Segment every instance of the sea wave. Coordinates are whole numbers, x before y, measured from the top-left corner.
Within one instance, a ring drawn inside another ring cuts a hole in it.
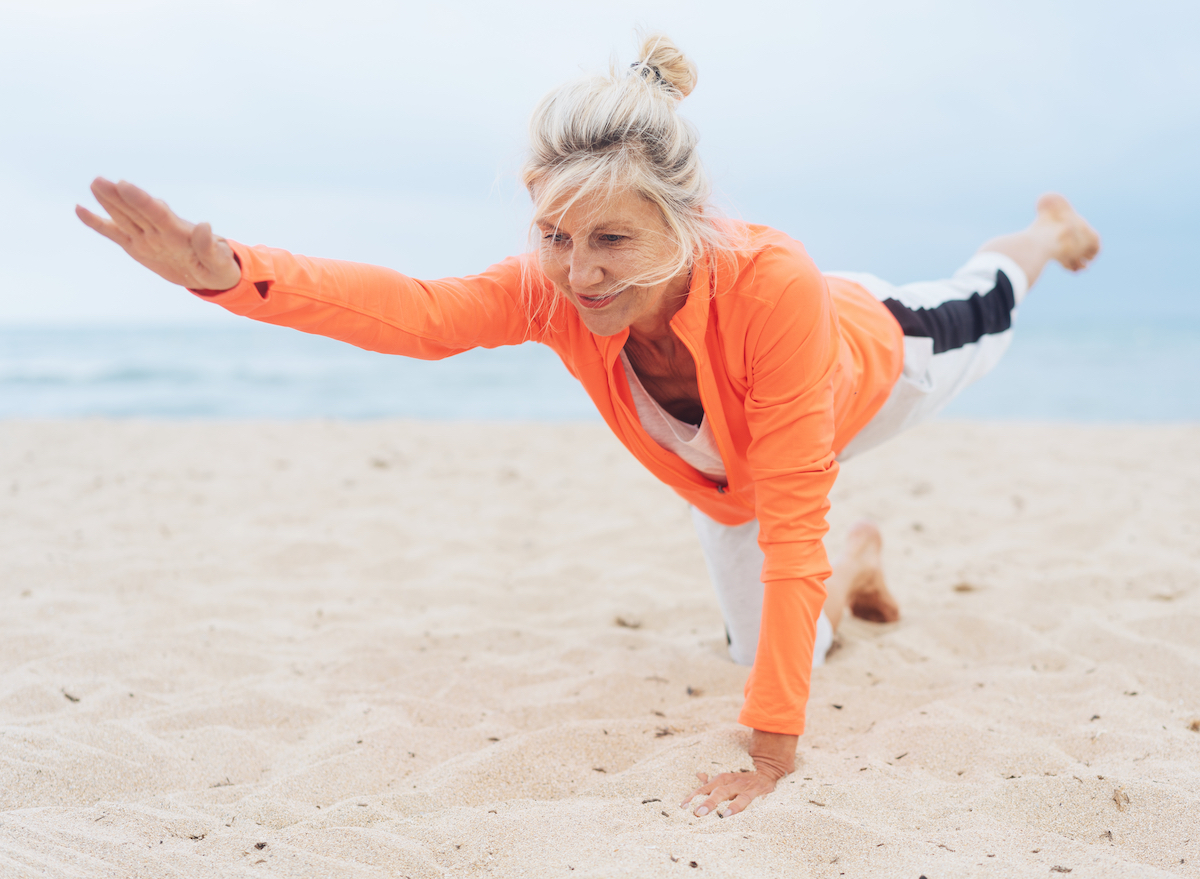
[[[271,326],[247,323],[234,326],[161,327],[0,328],[0,417],[291,418],[386,418],[561,421],[599,418],[585,393],[548,348],[536,345],[467,352],[443,361],[428,362],[367,352],[329,340]],[[1020,328],[1000,368],[954,401],[945,413],[950,417],[1082,421],[1200,421],[1200,317],[1172,319],[1040,321]]]

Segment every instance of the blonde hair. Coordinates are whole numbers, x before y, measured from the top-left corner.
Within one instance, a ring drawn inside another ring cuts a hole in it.
[[[533,200],[535,215],[561,214],[582,198],[600,196],[602,200],[620,191],[633,191],[656,205],[675,240],[674,254],[665,265],[650,269],[643,278],[625,279],[626,283],[658,284],[690,269],[697,256],[707,251],[736,248],[728,225],[717,222],[710,204],[711,184],[697,152],[698,135],[694,127],[677,113],[678,104],[696,88],[697,67],[663,34],[647,34],[642,40],[637,61],[625,69],[613,64],[608,75],[593,75],[561,86],[545,96],[534,111],[530,125],[530,152],[522,170],[522,179]]]

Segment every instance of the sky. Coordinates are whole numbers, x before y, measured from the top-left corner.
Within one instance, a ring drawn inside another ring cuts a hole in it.
[[[1104,315],[1200,313],[1200,289],[1190,265],[1200,227],[1200,4],[1193,2],[862,0],[718,3],[614,0],[601,4],[525,0],[521,3],[222,0],[183,3],[152,0],[0,0],[0,297],[0,325],[219,323],[235,319],[154,277],[75,219],[73,204],[93,205],[87,186],[96,174],[135,181],[192,221],[209,220],[219,235],[311,255],[376,262],[420,278],[469,274],[525,247],[528,201],[517,181],[529,114],[541,95],[565,80],[634,60],[636,27],[666,32],[699,68],[699,86],[680,108],[701,132],[701,150],[727,214],[782,229],[803,242],[822,269],[870,271],[897,283],[949,275],[985,238],[1027,225],[1039,192],[1064,192],[1104,235],[1104,254],[1078,278],[1051,270],[1028,306],[1061,318],[1085,310]]]

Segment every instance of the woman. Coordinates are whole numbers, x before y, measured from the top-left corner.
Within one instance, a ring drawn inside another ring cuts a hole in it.
[[[839,462],[928,417],[994,364],[1008,343],[1014,309],[1051,258],[1076,271],[1098,253],[1098,237],[1061,196],[1043,196],[1030,228],[990,241],[950,280],[895,288],[872,276],[822,276],[799,244],[776,230],[719,220],[708,205],[710,188],[696,151],[696,134],[675,112],[696,83],[696,69],[667,38],[651,35],[631,69],[579,80],[551,92],[535,110],[523,178],[533,200],[538,252],[509,259],[473,277],[422,282],[379,267],[307,258],[215,238],[207,224],[191,225],[132,184],[95,180],[92,189],[111,221],[77,207],[81,219],[159,275],[238,314],[348,341],[366,349],[429,359],[533,339],[551,346],[586,389],[611,429],[642,463],[689,502],[722,608],[734,660],[752,666],[740,721],[754,730],[749,748],[756,771],[701,778],[699,814],[734,815],[791,771],[807,700],[811,667],[822,662],[844,608],[881,623],[899,618],[880,571],[878,531],[865,523],[853,531],[847,556],[831,569],[824,553],[825,514]]]

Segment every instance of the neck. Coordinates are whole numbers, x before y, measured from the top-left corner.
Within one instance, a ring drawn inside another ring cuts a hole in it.
[[[690,285],[690,271],[672,279],[661,301],[660,307],[653,313],[644,316],[629,326],[629,337],[637,344],[659,347],[672,344],[674,337],[670,325],[670,321],[686,303]]]

